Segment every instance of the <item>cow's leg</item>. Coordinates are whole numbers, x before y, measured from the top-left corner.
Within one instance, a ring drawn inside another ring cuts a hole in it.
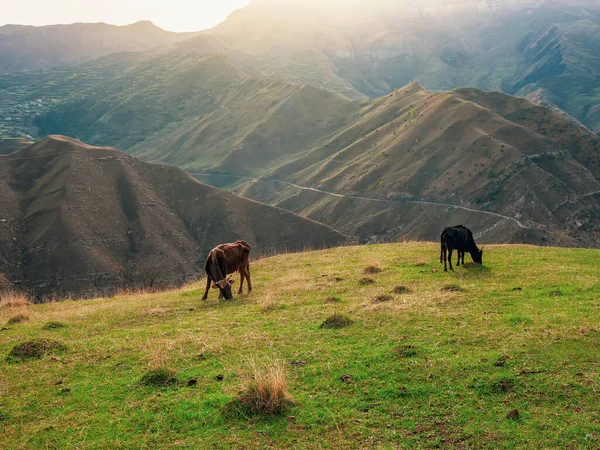
[[[250,271],[249,264],[248,264],[245,271],[248,287],[248,291],[249,293],[252,292],[252,287],[250,275]]]
[[[243,292],[243,286],[245,275],[245,268],[241,268],[239,272],[240,274],[240,284],[238,292],[238,295],[241,295]]]
[[[447,247],[444,246],[442,250],[443,254],[444,270],[446,273],[447,271]]]
[[[464,250],[462,253],[462,264],[464,267],[465,263],[464,260],[465,254]]]
[[[205,292],[202,298],[203,301],[207,300],[208,295],[211,285],[211,279],[207,274],[207,283]]]
[[[451,271],[455,270],[454,269],[452,265],[452,260],[453,248],[449,248],[448,251],[448,260],[449,266]]]
[[[457,267],[461,265],[461,251],[459,250],[457,250],[458,256]]]

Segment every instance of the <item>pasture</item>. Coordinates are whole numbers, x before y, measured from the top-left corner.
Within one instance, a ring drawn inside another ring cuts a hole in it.
[[[207,302],[202,302],[203,280],[182,290],[165,293],[125,295],[114,298],[33,305],[0,304],[0,449],[36,448],[310,448],[599,448],[600,440],[600,251],[520,246],[486,246],[483,268],[470,264],[445,274],[439,262],[439,244],[408,243],[345,248],[279,256],[250,263],[254,290],[231,301],[217,300],[217,291],[211,291]],[[260,372],[267,365],[284,371],[292,403],[279,415],[246,415],[234,402],[250,365]],[[40,359],[7,357],[15,345],[42,338],[43,355]],[[166,370],[167,375],[158,386],[146,382],[150,369]],[[335,314],[351,320],[339,326],[321,325]]]

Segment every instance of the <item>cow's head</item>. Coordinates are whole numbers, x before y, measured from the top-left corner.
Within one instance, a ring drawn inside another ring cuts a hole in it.
[[[232,286],[235,282],[235,280],[231,279],[224,278],[224,279],[218,282],[214,283],[213,288],[215,289],[219,289],[223,297],[227,300],[232,300],[233,298],[232,290]]]
[[[476,264],[482,264],[483,248],[483,247],[480,249],[476,249],[474,253],[472,254],[473,260]]]

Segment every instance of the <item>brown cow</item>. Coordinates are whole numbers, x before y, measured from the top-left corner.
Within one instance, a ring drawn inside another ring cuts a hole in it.
[[[250,277],[249,258],[251,247],[246,241],[241,240],[231,244],[224,244],[220,245],[211,251],[208,256],[205,265],[205,270],[207,277],[207,283],[205,293],[201,300],[206,300],[212,283],[214,283],[213,288],[221,290],[219,298],[225,297],[228,301],[233,298],[231,287],[235,281],[226,276],[239,271],[241,279],[238,295],[243,292],[243,287],[244,279],[246,279],[248,284],[248,292],[252,292],[252,286]]]

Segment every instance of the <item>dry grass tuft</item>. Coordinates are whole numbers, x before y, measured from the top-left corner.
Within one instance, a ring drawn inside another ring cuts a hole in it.
[[[394,287],[393,293],[396,294],[402,295],[403,294],[408,294],[412,292],[411,289],[405,286],[401,285]]]
[[[28,321],[29,319],[29,313],[26,309],[24,310],[23,310],[19,313],[13,316],[9,319],[7,323],[8,325],[12,325]]]
[[[160,342],[150,344],[150,349],[149,366],[151,370],[157,370],[166,367],[170,364],[171,360],[171,345],[167,345],[170,343]]]
[[[275,311],[281,309],[282,305],[276,300],[279,298],[272,294],[268,294],[262,298],[258,304],[261,311],[265,313]]]
[[[46,339],[36,339],[15,345],[9,353],[8,358],[25,359],[39,359],[53,351],[62,351],[66,350],[66,346],[62,342]]]
[[[423,267],[423,266],[427,265],[425,260],[422,256],[416,264],[417,267]]]
[[[32,303],[30,297],[23,293],[15,291],[2,291],[0,294],[0,307],[9,308],[25,308],[28,304]]]
[[[380,295],[374,298],[372,302],[375,303],[383,303],[392,301],[394,298],[393,296],[384,294],[385,295]]]
[[[327,304],[331,304],[340,303],[342,300],[339,298],[334,296],[330,296],[326,298],[324,302]]]
[[[348,317],[340,314],[335,313],[327,318],[321,325],[321,328],[330,329],[338,329],[346,327],[351,325],[355,322]]]
[[[249,369],[240,375],[242,382],[242,387],[232,406],[242,413],[249,416],[262,415],[277,415],[283,413],[294,404],[294,400],[287,391],[287,378],[284,364],[279,362],[269,362],[261,364],[250,358],[247,364]]]
[[[364,277],[358,280],[359,284],[365,286],[367,285],[371,285],[375,283],[375,280],[369,277]]]
[[[151,351],[149,358],[149,371],[141,378],[140,383],[147,386],[153,386],[157,387],[164,386],[176,383],[175,371],[169,367],[171,361],[170,356],[172,353],[172,344],[165,342],[160,342],[154,343],[150,346]]]
[[[261,303],[260,304],[260,310],[265,313],[275,311],[281,309],[281,305],[273,300],[272,300]]]
[[[378,263],[374,263],[369,265],[364,269],[363,273],[369,275],[377,274],[383,272],[383,270],[379,265]]]

